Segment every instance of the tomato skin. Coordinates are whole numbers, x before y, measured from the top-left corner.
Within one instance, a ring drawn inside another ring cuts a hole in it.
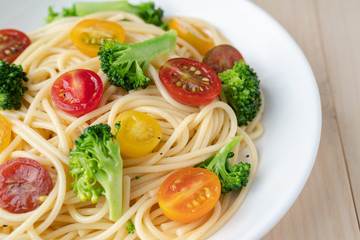
[[[51,96],[54,103],[58,107],[62,110],[74,116],[79,117],[96,109],[100,102],[103,92],[103,85],[101,80],[99,76],[94,72],[90,70],[82,69],[77,69],[65,73],[56,79],[52,87],[51,92]]]
[[[189,24],[191,23],[186,22],[179,18],[174,18],[170,21],[169,25],[169,29],[173,29],[173,30],[177,31],[179,37],[183,39],[192,45],[198,50],[201,55],[203,55],[210,49],[214,46],[214,42],[209,35],[202,31],[201,29],[194,25]]]
[[[183,58],[176,58],[168,60],[159,70],[159,77],[169,94],[177,101],[183,104],[194,106],[206,105],[212,102],[219,94],[221,90],[221,81],[215,72],[209,67],[203,63],[191,59]],[[200,72],[199,76],[196,74],[198,69]],[[198,89],[193,92],[193,88]],[[203,79],[207,79],[207,81],[203,81]]]
[[[11,63],[29,46],[31,42],[28,36],[24,33],[20,31],[13,29],[4,29],[0,30],[0,60]],[[13,49],[10,48],[13,47]]]
[[[226,44],[221,44],[223,45],[218,45],[209,50],[205,55],[203,59],[203,62],[213,69],[216,73],[220,73],[226,70],[231,69],[233,68],[235,60],[236,61],[243,60],[243,56],[241,54],[237,49],[230,45]]]
[[[125,37],[125,31],[123,27],[117,23],[105,20],[93,19],[85,19],[77,24],[70,33],[70,37],[75,47],[85,54],[91,57],[96,57],[100,47],[105,39],[117,40],[124,43]]]
[[[122,155],[129,157],[139,157],[144,156],[149,153],[157,146],[160,141],[162,137],[162,132],[161,128],[159,124],[155,119],[148,115],[144,113],[130,110],[120,113],[115,120],[115,123],[120,123],[120,129],[116,137],[120,145],[120,150]]]
[[[48,195],[52,189],[52,181],[50,176],[43,166],[34,160],[27,158],[14,158],[0,165],[0,207],[5,210],[12,213],[25,213],[36,209],[41,205],[41,201],[40,197]]]
[[[215,206],[221,194],[221,186],[220,181],[214,173],[206,169],[198,168],[186,168],[177,171],[168,177],[161,185],[158,194],[158,202],[160,207],[168,218],[172,220],[184,223],[192,222],[197,220],[209,213]]]
[[[0,115],[0,153],[4,150],[6,149],[10,142],[11,138],[11,124],[1,113]]]

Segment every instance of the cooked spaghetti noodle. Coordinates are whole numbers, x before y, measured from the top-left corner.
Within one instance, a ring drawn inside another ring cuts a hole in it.
[[[167,59],[174,57],[186,57],[201,60],[202,56],[190,44],[179,38],[174,51],[169,55],[154,58],[146,73],[154,81],[147,89],[127,92],[108,83],[106,75],[101,71],[99,57],[90,58],[78,51],[70,41],[69,32],[83,18],[71,17],[54,22],[29,34],[32,44],[16,59],[15,64],[21,64],[29,79],[26,85],[28,89],[24,96],[22,108],[17,111],[0,111],[12,123],[13,141],[0,155],[0,163],[12,158],[21,157],[31,158],[42,164],[51,174],[54,186],[52,191],[38,209],[27,213],[13,214],[0,209],[0,239],[193,239],[206,239],[222,227],[238,209],[246,196],[257,168],[257,153],[253,140],[262,134],[262,127],[259,121],[263,107],[259,111],[258,115],[247,127],[241,128],[237,126],[237,120],[233,111],[226,102],[217,100],[206,106],[196,107],[182,105],[171,98],[159,80],[158,69]],[[162,143],[152,153],[140,158],[124,159],[123,209],[124,213],[118,221],[113,222],[108,219],[108,208],[104,196],[95,204],[80,201],[69,186],[71,180],[68,174],[69,149],[73,149],[74,141],[90,124],[106,123],[113,127],[116,115],[126,110],[134,110],[147,113],[158,121],[163,131]],[[191,167],[207,159],[237,135],[243,136],[241,144],[234,149],[235,159],[248,154],[252,165],[248,185],[240,190],[222,195],[215,207],[208,215],[194,222],[186,224],[169,220],[157,205],[157,194],[160,184],[175,170],[186,167]],[[88,69],[94,71],[101,77],[104,87],[104,92],[99,108],[81,117],[77,118],[63,112],[56,107],[51,100],[50,91],[53,82],[63,73],[75,69]],[[139,42],[164,33],[162,29],[144,22],[136,16],[121,12],[102,12],[85,17],[95,19],[104,19],[117,22],[123,26],[126,32],[126,43]],[[211,25],[196,19],[190,19],[210,31],[216,45],[226,41]],[[128,234],[124,224],[130,219],[135,224],[135,234]]]

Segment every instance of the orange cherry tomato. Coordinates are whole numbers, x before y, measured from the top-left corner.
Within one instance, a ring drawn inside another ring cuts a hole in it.
[[[73,29],[70,34],[71,39],[74,45],[82,52],[87,55],[91,57],[96,57],[99,50],[99,47],[103,44],[104,40],[117,40],[124,43],[125,37],[125,32],[124,28],[120,25],[114,22],[104,20],[92,19],[85,19],[76,25]]]
[[[189,23],[186,22],[178,18],[173,18],[170,23],[169,25],[169,29],[173,29],[173,30],[177,31],[179,37],[183,39],[192,45],[198,50],[200,54],[204,55],[206,53],[214,46],[214,42],[210,36],[203,31],[198,27]]]
[[[11,124],[1,113],[0,115],[0,153],[4,150],[6,149],[10,142],[11,136]]]
[[[187,223],[195,221],[206,215],[208,213],[213,209],[219,198],[221,193],[221,186],[220,181],[214,173],[206,169],[198,168],[186,168],[178,171],[169,176],[162,184],[160,187],[158,195],[158,202],[160,207],[168,218],[178,222]]]

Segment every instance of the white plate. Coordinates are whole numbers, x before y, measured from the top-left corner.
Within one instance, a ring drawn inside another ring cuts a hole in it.
[[[260,77],[266,100],[266,108],[262,122],[265,128],[265,134],[257,143],[260,160],[259,168],[253,184],[243,205],[230,221],[210,239],[214,240],[233,239],[258,239],[265,235],[281,218],[288,210],[300,193],[310,173],[315,160],[319,142],[321,127],[321,111],[320,100],[316,82],[311,69],[302,52],[285,30],[267,14],[249,1],[229,0],[214,1],[204,0],[184,0],[178,1],[156,0],[157,5],[163,8],[167,16],[178,15],[197,17],[206,20],[218,28],[242,53],[248,64],[253,67]],[[2,4],[0,11],[0,28],[16,28],[26,32],[33,30],[43,25],[49,5],[55,5],[57,10],[62,6],[69,7],[72,0],[60,1],[30,0],[12,0]]]

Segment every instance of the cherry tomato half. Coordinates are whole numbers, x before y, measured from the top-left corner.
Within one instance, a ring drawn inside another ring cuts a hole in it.
[[[123,155],[130,157],[137,157],[144,156],[149,153],[157,146],[160,141],[162,137],[162,132],[161,128],[159,124],[155,119],[148,115],[144,113],[136,111],[126,111],[119,114],[115,120],[115,123],[120,123],[120,129],[117,135],[117,139],[120,145],[120,150]]]
[[[160,79],[171,96],[177,101],[181,103],[194,106],[205,105],[213,101],[219,94],[221,90],[221,81],[215,72],[209,67],[203,63],[191,59],[183,58],[175,58],[169,60],[163,65],[160,67],[159,74]]]
[[[210,36],[203,31],[198,27],[182,20],[178,18],[174,18],[170,21],[169,28],[174,30],[177,31],[179,37],[183,39],[192,45],[198,50],[201,55],[204,55],[208,50],[214,46],[214,42]]]
[[[65,73],[56,79],[52,87],[51,92],[51,96],[54,103],[62,110],[74,116],[78,117],[90,112],[96,109],[100,102],[103,92],[103,85],[101,80],[99,76],[94,72],[90,70],[82,69],[77,69]]]
[[[124,43],[125,37],[125,32],[124,28],[120,25],[114,22],[104,20],[92,19],[85,19],[76,25],[71,32],[70,37],[74,45],[82,52],[87,55],[91,57],[96,57],[99,50],[99,47],[103,44],[104,40],[117,40]]]
[[[226,44],[221,44],[223,45],[218,45],[209,50],[205,55],[203,59],[203,62],[210,67],[217,73],[220,73],[226,70],[231,69],[233,68],[234,64],[234,62],[241,60],[243,58],[239,51],[235,48],[230,45]]]
[[[206,169],[198,168],[187,168],[178,171],[169,176],[162,184],[160,187],[158,195],[158,202],[165,215],[172,220],[185,223],[191,222],[199,219],[207,214],[213,209],[221,194],[221,186],[220,181],[214,173]]]
[[[52,188],[52,181],[50,175],[43,166],[34,160],[26,158],[16,158],[5,162],[0,167],[0,207],[5,210],[12,213],[25,213],[34,210],[39,207],[44,200],[44,197],[48,196]]]
[[[11,136],[11,125],[9,121],[1,114],[0,115],[0,153],[5,149],[6,149],[10,142]]]
[[[31,42],[28,36],[22,32],[14,29],[2,29],[4,30],[0,30],[0,60],[8,62],[13,62],[25,49],[25,48],[29,46]]]

